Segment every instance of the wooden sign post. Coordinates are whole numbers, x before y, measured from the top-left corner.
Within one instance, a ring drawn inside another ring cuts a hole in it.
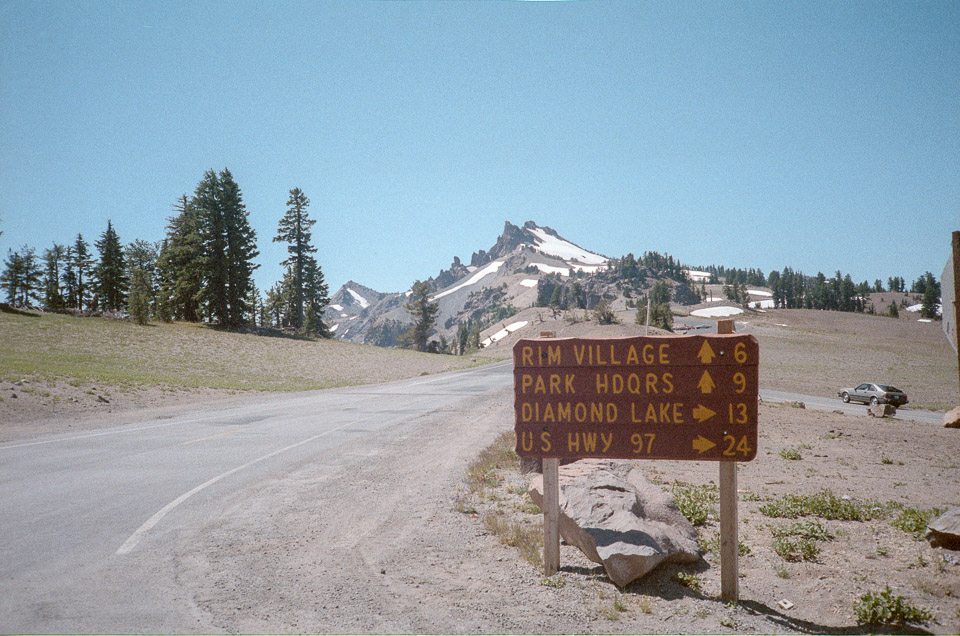
[[[758,373],[759,348],[754,336],[733,334],[731,320],[728,333],[691,336],[653,336],[599,339],[522,339],[514,345],[515,405],[518,456],[542,459],[544,483],[544,560],[547,577],[559,571],[559,503],[558,458],[587,458],[709,460],[721,463],[721,551],[726,556],[732,546],[733,561],[722,556],[723,599],[736,600],[736,523],[736,462],[753,460],[757,453]],[[728,584],[728,564],[732,563],[732,589]]]
[[[559,505],[559,458],[544,458],[542,462],[544,517],[544,562],[545,576],[550,577],[557,573],[560,567]],[[540,338],[554,338],[556,333],[552,331],[541,331]]]
[[[719,471],[720,523],[721,589],[721,599],[725,602],[735,602],[739,600],[738,585],[738,506],[737,483],[737,464],[733,461],[721,461]],[[718,334],[730,334],[734,332],[734,322],[731,318],[718,321]]]

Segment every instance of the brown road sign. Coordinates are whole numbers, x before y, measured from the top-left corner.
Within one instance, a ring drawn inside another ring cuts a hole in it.
[[[759,350],[754,336],[731,334],[694,336],[660,336],[602,339],[523,339],[514,346],[515,401],[517,452],[521,457],[608,458],[751,461],[757,453],[758,370]]]

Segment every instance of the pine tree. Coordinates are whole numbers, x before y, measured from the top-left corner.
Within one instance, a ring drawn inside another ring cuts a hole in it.
[[[125,305],[129,283],[122,246],[111,222],[108,219],[108,227],[95,244],[100,254],[100,259],[94,270],[96,281],[96,291],[99,297],[99,303],[104,311],[120,311]]]
[[[272,320],[271,323],[273,327],[278,328],[283,326],[283,317],[286,311],[286,301],[282,283],[277,283],[266,292],[265,308]]]
[[[74,307],[79,310],[83,310],[89,295],[88,285],[89,281],[85,279],[94,263],[89,252],[89,244],[83,239],[82,234],[78,234],[71,251],[72,255],[68,260],[68,266],[70,273],[70,277],[74,284],[75,293],[73,295]]]
[[[199,235],[201,243],[203,283],[198,295],[202,309],[207,318],[226,326],[237,327],[242,325],[250,311],[249,300],[253,283],[252,274],[257,266],[252,260],[258,255],[255,233],[250,225],[240,190],[227,168],[218,174],[211,170],[206,172],[195,192],[191,205],[197,209],[200,223]]]
[[[249,216],[242,199],[241,191],[226,167],[219,175],[220,191],[220,198],[224,216],[224,225],[226,232],[228,301],[229,305],[228,320],[224,323],[235,328],[244,325],[251,310],[249,301],[253,283],[253,271],[259,266],[252,261],[259,253],[256,246],[256,235],[249,223]]]
[[[125,247],[124,255],[127,268],[127,274],[132,293],[135,270],[141,270],[145,279],[148,308],[148,313],[151,314],[158,309],[157,304],[157,265],[158,251],[156,245],[144,240],[138,239]],[[132,299],[127,301],[132,304]],[[130,313],[134,314],[131,308]]]
[[[314,323],[312,328],[303,327],[305,332],[324,337],[330,337],[331,335],[322,319],[323,314],[329,303],[329,290],[320,267],[313,257],[308,257],[305,262],[302,287],[305,306],[314,313]]]
[[[45,263],[43,284],[44,292],[44,302],[47,307],[54,310],[64,309],[65,303],[61,287],[61,270],[67,251],[64,246],[54,243],[53,247],[44,252],[43,259]]]
[[[286,213],[279,221],[278,232],[272,241],[289,243],[287,249],[289,257],[280,264],[289,268],[292,274],[293,310],[291,318],[292,326],[299,329],[303,325],[305,300],[304,285],[304,273],[311,254],[317,251],[311,244],[311,236],[310,229],[316,222],[308,217],[309,198],[298,188],[290,190]]]
[[[131,272],[131,280],[129,298],[129,310],[130,314],[138,324],[145,325],[149,322],[152,292],[147,273],[141,267],[134,267]]]
[[[7,291],[7,301],[14,305],[28,306],[31,301],[39,302],[38,292],[42,283],[41,277],[42,273],[36,262],[34,249],[25,246],[16,252],[9,250],[7,259],[4,263],[4,270],[0,276],[0,285]]]
[[[934,319],[938,318],[937,307],[940,301],[941,291],[940,285],[936,280],[932,273],[928,271],[923,278],[923,296],[920,313],[922,317],[929,319]]]
[[[191,203],[198,210],[200,223],[199,234],[201,243],[202,285],[198,294],[203,313],[208,319],[224,324],[228,323],[230,316],[228,294],[226,224],[219,194],[220,186],[219,179],[215,171],[208,170],[196,189]]]
[[[167,236],[159,252],[157,266],[157,274],[159,282],[162,312],[176,318],[190,322],[198,322],[200,318],[200,309],[199,298],[203,283],[203,267],[200,214],[197,207],[188,200],[187,196],[183,195],[174,208],[178,214],[168,219]]]
[[[429,335],[436,320],[436,316],[439,310],[439,304],[430,301],[431,288],[428,282],[417,280],[411,288],[412,293],[409,301],[403,306],[413,318],[414,322],[402,339],[415,346],[421,352],[427,351]]]

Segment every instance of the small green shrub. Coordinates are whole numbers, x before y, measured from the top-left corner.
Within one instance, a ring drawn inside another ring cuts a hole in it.
[[[795,536],[817,541],[828,541],[833,539],[834,535],[827,530],[817,519],[812,519],[794,523],[787,527],[773,530],[773,536]]]
[[[563,588],[566,584],[566,580],[563,575],[558,573],[551,577],[541,579],[541,585],[558,589]]]
[[[705,525],[710,515],[716,513],[713,505],[719,501],[718,487],[714,485],[702,485],[698,486],[678,481],[672,485],[671,489],[677,509],[682,514],[695,526],[701,526]]]
[[[701,587],[701,582],[699,576],[695,574],[690,574],[682,572],[677,572],[670,578],[682,586],[693,590],[700,593]]]
[[[803,456],[799,450],[795,448],[783,448],[779,453],[782,458],[789,460],[802,460]]]
[[[888,585],[884,590],[878,594],[871,592],[864,594],[854,605],[854,610],[859,624],[883,624],[902,625],[906,623],[912,623],[925,624],[934,618],[931,612],[925,608],[913,606],[900,595],[894,595]]]
[[[924,510],[915,508],[906,508],[902,510],[898,516],[891,524],[907,533],[912,535],[917,539],[922,539],[926,531],[926,528],[931,519],[943,514],[944,510],[936,507],[928,510]]]
[[[866,521],[887,516],[889,512],[889,506],[875,501],[863,501],[838,497],[828,489],[812,495],[786,495],[759,508],[760,512],[767,516],[777,518],[796,518],[804,516],[816,516],[830,520],[859,521]]]
[[[802,537],[783,536],[775,538],[771,548],[785,561],[793,562],[808,561],[816,561],[821,549],[814,540]]]
[[[773,550],[783,559],[790,562],[816,561],[821,549],[817,542],[833,540],[833,535],[817,520],[805,520],[782,528],[773,529],[774,541],[772,545]]]

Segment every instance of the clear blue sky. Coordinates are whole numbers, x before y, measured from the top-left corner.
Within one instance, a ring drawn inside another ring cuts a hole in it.
[[[175,199],[193,191],[205,170],[229,167],[241,188],[261,249],[257,282],[262,289],[279,279],[284,246],[271,242],[291,188],[300,186],[310,199],[319,260],[333,291],[350,278],[381,291],[397,291],[496,241],[505,220],[520,224],[530,219],[608,257],[653,250],[671,253],[686,263],[850,273],[856,281],[900,275],[910,281],[930,269],[938,278],[948,255],[951,231],[960,229],[960,2],[562,3],[89,2],[0,2],[0,257],[25,244],[41,250],[83,234],[92,244],[111,218],[123,242],[161,239]]]

